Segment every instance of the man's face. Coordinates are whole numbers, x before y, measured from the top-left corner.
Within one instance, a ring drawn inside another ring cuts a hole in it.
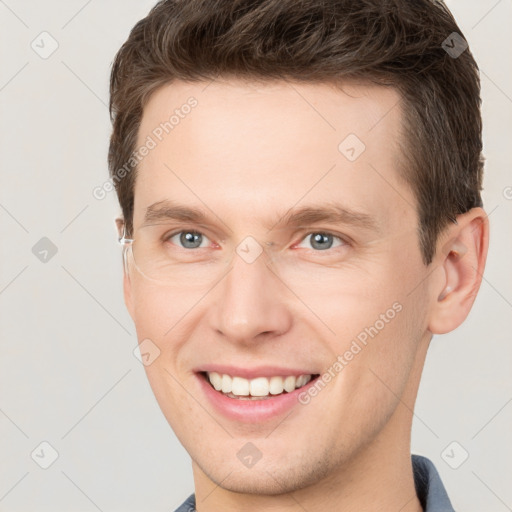
[[[149,339],[157,358],[146,367],[148,378],[163,413],[193,460],[195,474],[231,490],[272,494],[304,487],[356,461],[358,457],[396,441],[407,444],[408,424],[429,336],[427,318],[431,297],[428,269],[422,262],[417,233],[416,199],[399,175],[401,116],[398,93],[388,88],[347,84],[343,92],[327,85],[255,84],[216,81],[210,84],[176,82],[157,91],[145,107],[137,147],[147,144],[149,136],[156,144],[140,163],[135,188],[134,223],[135,254],[140,267],[152,278],[162,276],[159,284],[141,273],[130,258],[125,282],[126,301],[140,341]],[[249,401],[226,397],[207,383],[202,372],[213,369],[235,376],[284,376],[304,373],[321,376],[289,396],[285,393],[269,400]],[[203,220],[173,218],[177,207],[202,211]],[[322,218],[315,212],[296,217],[295,213],[330,208],[345,213],[335,218]],[[167,134],[161,125],[178,109],[178,114]],[[198,101],[194,108],[182,108],[192,96]]]

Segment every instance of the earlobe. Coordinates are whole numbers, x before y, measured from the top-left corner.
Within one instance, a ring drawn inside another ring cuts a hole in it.
[[[428,329],[434,334],[443,334],[451,331],[458,327],[464,321],[472,307],[481,283],[488,249],[489,227],[487,216],[482,208],[474,208],[468,212],[457,217],[457,224],[449,227],[442,240],[436,254],[436,265],[441,268],[443,276],[440,284],[432,293],[434,302],[432,306]]]

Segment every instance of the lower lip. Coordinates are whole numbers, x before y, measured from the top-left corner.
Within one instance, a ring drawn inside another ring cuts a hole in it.
[[[269,419],[283,415],[289,411],[296,405],[302,405],[298,399],[300,394],[306,391],[311,386],[315,384],[318,377],[312,380],[306,385],[291,392],[273,396],[272,398],[257,400],[247,400],[231,398],[214,389],[203,373],[196,374],[207,399],[211,402],[215,409],[228,418],[234,421],[250,423],[262,422]]]

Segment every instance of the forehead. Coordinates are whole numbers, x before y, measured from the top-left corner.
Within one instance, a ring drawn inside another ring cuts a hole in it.
[[[301,203],[335,203],[360,211],[372,213],[386,224],[405,216],[415,221],[414,198],[410,189],[399,177],[402,114],[399,94],[392,88],[350,83],[337,87],[330,84],[301,84],[279,81],[265,83],[217,80],[212,82],[174,82],[161,88],[152,95],[145,108],[138,136],[138,146],[152,146],[139,164],[135,190],[135,225],[150,205],[168,198],[211,210],[220,216],[230,218],[235,222],[256,222],[256,212],[269,219],[275,211]]]

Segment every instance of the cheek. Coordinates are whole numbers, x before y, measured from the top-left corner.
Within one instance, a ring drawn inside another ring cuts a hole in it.
[[[183,306],[183,297],[177,295],[176,290],[149,283],[145,280],[135,280],[132,285],[133,316],[141,353],[149,351],[154,359],[151,363],[144,366],[149,382],[159,403],[171,402],[174,406],[179,396],[173,376],[177,378],[177,367],[180,348],[185,341],[188,333],[178,332],[183,329],[185,322],[180,321],[186,313]]]
[[[148,381],[156,399],[162,411],[172,428],[179,432],[183,426],[174,412],[179,410],[181,415],[186,415],[190,412],[192,407],[190,399],[184,389],[183,374],[180,370],[179,357],[181,347],[189,337],[190,333],[184,331],[187,325],[186,321],[181,321],[190,309],[190,301],[175,289],[153,284],[145,280],[134,279],[132,283],[132,294],[134,321],[138,339],[141,344],[141,352],[144,352],[143,345],[150,352],[157,355],[151,363],[144,366]]]
[[[353,327],[347,337],[337,336],[337,342],[332,348],[341,358],[342,369],[338,372],[332,391],[333,413],[338,415],[335,423],[344,424],[348,439],[370,439],[380,431],[392,416],[404,395],[414,364],[415,356],[418,345],[417,332],[414,336],[410,328],[410,317],[412,312],[406,304],[394,302],[387,308],[372,310],[370,314],[361,314],[358,319],[359,325]],[[380,318],[381,310],[384,316]],[[347,316],[347,322],[352,320]],[[367,321],[361,320],[366,316]]]
[[[377,410],[390,407],[396,400],[394,392],[400,397],[411,371],[418,346],[426,328],[426,293],[421,282],[420,267],[411,265],[397,256],[396,263],[390,260],[387,265],[380,265],[370,271],[341,274],[317,295],[310,295],[312,304],[317,304],[319,315],[335,334],[329,336],[329,346],[333,362],[341,355],[343,368],[338,372],[343,375],[338,384],[340,393],[346,395],[344,399],[367,411],[373,407]]]
[[[197,290],[191,291],[181,286],[177,287],[165,286],[151,282],[143,278],[132,280],[132,293],[133,317],[139,343],[147,343],[151,346],[156,346],[155,350],[159,355],[151,365],[144,367],[152,385],[158,380],[167,382],[170,388],[175,388],[171,375],[181,374],[188,368],[183,368],[183,348],[192,337],[197,325],[197,317],[201,312],[201,299],[204,295],[204,291]]]
[[[303,280],[295,280],[294,290],[302,300],[315,315],[335,335],[337,340],[348,340],[359,336],[363,342],[369,335],[366,331],[376,325],[378,331],[388,330],[388,325],[394,321],[402,299],[401,289],[397,284],[397,279],[392,276],[389,271],[382,269],[371,271],[354,268],[324,269],[316,274],[314,278],[308,277],[307,283]]]
[[[139,337],[157,340],[163,340],[174,327],[194,305],[195,294],[184,293],[182,288],[159,285],[141,277],[132,279],[131,292],[134,320]]]

